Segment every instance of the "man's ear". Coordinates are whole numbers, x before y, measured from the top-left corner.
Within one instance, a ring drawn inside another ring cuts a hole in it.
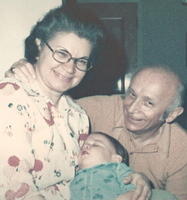
[[[112,162],[116,162],[120,163],[122,161],[122,157],[121,156],[117,154],[113,154],[112,157]]]
[[[183,107],[178,107],[176,108],[174,109],[176,110],[171,111],[168,115],[165,121],[168,123],[170,123],[175,120],[175,119],[183,113],[184,109]]]
[[[41,50],[41,40],[37,38],[36,37],[35,42],[37,46],[39,51]]]

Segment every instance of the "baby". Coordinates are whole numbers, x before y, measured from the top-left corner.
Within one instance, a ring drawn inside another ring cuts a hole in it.
[[[131,184],[126,185],[123,182],[124,177],[128,176],[133,171],[127,166],[128,162],[128,153],[126,149],[116,140],[108,135],[100,132],[89,134],[80,152],[78,160],[79,166],[79,170],[76,175],[70,186],[71,194],[71,200],[95,200],[93,199],[113,200],[119,196],[119,195],[132,190],[135,189],[135,186]]]
[[[77,173],[70,185],[71,196],[71,200],[115,200],[120,195],[128,192],[131,193],[135,189],[135,185],[123,183],[124,178],[134,171],[128,167],[128,152],[117,140],[110,136],[104,133],[100,132],[94,132],[88,136],[83,145],[80,152],[78,159],[79,164]],[[176,198],[171,194],[165,191],[159,190],[153,190],[151,200],[176,200]]]

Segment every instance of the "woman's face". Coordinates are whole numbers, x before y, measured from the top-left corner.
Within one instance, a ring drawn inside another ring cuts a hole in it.
[[[57,96],[70,89],[78,85],[85,75],[86,72],[81,71],[76,68],[73,60],[71,60],[67,63],[60,63],[55,60],[52,55],[53,55],[52,51],[45,44],[41,48],[40,41],[36,41],[39,49],[40,50],[40,54],[36,64],[36,72],[38,80],[45,92],[47,92],[50,97],[52,93]],[[73,33],[57,33],[52,39],[47,42],[53,50],[64,50],[70,53],[73,58],[89,58],[91,53],[92,47],[91,43],[86,39],[80,37]]]

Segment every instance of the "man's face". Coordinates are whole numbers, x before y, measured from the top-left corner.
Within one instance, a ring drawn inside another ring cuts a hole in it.
[[[162,124],[163,115],[166,110],[172,101],[176,91],[176,85],[172,83],[172,79],[168,75],[153,71],[149,69],[141,72],[132,80],[124,101],[124,111],[125,125],[127,129],[131,132],[136,134],[151,133],[155,132]]]

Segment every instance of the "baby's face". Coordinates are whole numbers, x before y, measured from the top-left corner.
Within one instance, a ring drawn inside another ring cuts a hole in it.
[[[104,136],[100,134],[94,133],[90,135],[89,135],[85,142],[84,143],[79,155],[79,168],[83,169],[84,168],[89,168],[94,166],[97,165],[109,162],[113,162],[113,155],[116,155],[115,149],[114,148],[110,141]]]

